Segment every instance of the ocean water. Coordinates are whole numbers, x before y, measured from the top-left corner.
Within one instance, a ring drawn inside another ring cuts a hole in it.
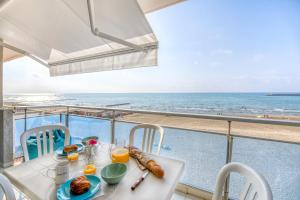
[[[236,115],[247,114],[252,114],[256,115],[261,114],[288,115],[300,115],[300,96],[267,96],[266,93],[91,93],[83,93],[79,94],[41,94],[5,95],[5,101],[9,102],[39,105],[62,104],[94,106],[102,106],[128,103],[128,105],[120,106],[123,108],[127,108],[149,110],[197,113],[222,114]]]
[[[77,94],[8,96],[7,101],[39,105],[46,104],[65,104],[99,106],[123,103],[131,103],[123,107],[128,108],[184,112],[218,114],[218,113],[235,115],[248,114],[299,115],[300,107],[300,97],[296,96],[267,96],[263,93],[243,94],[200,94],[195,93],[191,94]],[[261,140],[235,137],[233,141],[233,160],[247,164],[259,172],[266,178],[270,185],[274,196],[274,200],[300,200],[300,145],[280,142],[273,142]],[[214,135],[203,132],[181,130],[170,128],[165,128],[165,136],[161,153],[162,155],[185,161],[185,171],[180,182],[210,191],[214,190],[217,174],[226,161],[226,137],[221,135]],[[104,142],[110,142],[110,121],[98,119],[75,116],[70,116],[69,127],[75,143],[83,137],[95,135],[99,136],[100,140]],[[49,124],[55,124],[60,122],[60,118],[57,114],[52,116],[38,117],[28,119],[27,124],[28,128]],[[136,124],[120,122],[117,121],[115,130],[116,138],[128,140],[130,129]],[[230,196],[236,198],[242,184],[245,180],[235,174],[231,177],[230,186]],[[16,151],[20,151],[19,141],[20,135],[24,130],[24,120],[20,119],[15,122],[15,137]],[[63,116],[62,122],[63,124],[65,119]]]

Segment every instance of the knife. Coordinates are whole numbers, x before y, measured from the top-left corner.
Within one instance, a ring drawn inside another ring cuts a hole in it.
[[[134,191],[139,184],[144,181],[144,180],[147,176],[149,173],[149,171],[145,172],[142,176],[143,177],[141,177],[131,186],[131,190]]]

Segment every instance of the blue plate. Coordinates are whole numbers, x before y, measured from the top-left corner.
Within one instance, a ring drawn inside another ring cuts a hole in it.
[[[63,148],[65,147],[60,147],[56,149],[55,152],[58,156],[67,156],[67,153],[63,151]],[[77,152],[81,152],[83,149],[84,148],[82,144],[76,144],[78,148],[77,151]]]
[[[91,186],[89,190],[87,192],[80,195],[74,195],[71,193],[70,192],[70,185],[72,181],[74,178],[69,180],[60,186],[58,190],[57,191],[57,199],[60,200],[85,200],[89,199],[97,193],[100,189],[101,181],[99,177],[92,175],[86,175],[87,178],[90,182]]]

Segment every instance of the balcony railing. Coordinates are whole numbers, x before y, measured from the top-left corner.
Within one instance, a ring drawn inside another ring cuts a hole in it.
[[[300,140],[298,140],[300,132],[300,122],[296,121],[264,119],[214,115],[209,115],[182,113],[165,112],[98,107],[71,106],[61,105],[57,106],[24,106],[14,107],[16,119],[16,141],[21,133],[27,129],[44,124],[55,123],[63,123],[70,128],[71,132],[75,139],[90,135],[99,135],[102,140],[106,142],[110,142],[117,138],[127,139],[131,128],[138,123],[145,123],[145,120],[129,120],[122,116],[132,114],[138,114],[158,116],[162,116],[167,118],[178,117],[178,119],[188,119],[211,120],[213,124],[222,122],[224,128],[219,131],[212,130],[208,127],[204,129],[184,126],[177,120],[178,124],[173,124],[157,121],[155,122],[165,128],[166,135],[161,153],[163,155],[186,161],[186,166],[185,173],[181,181],[181,185],[180,189],[185,192],[204,195],[213,191],[216,178],[218,172],[223,165],[232,161],[242,162],[252,167],[264,175],[270,184],[274,195],[274,199],[283,200],[299,199],[300,175],[299,171],[300,159]],[[274,133],[270,134],[252,134],[251,132],[242,134],[234,130],[234,124],[242,124],[260,126],[274,126]],[[227,181],[225,190],[227,195],[234,198],[240,186],[243,181],[232,175]],[[283,127],[292,127],[292,132],[288,135],[276,133],[276,130],[283,130]]]

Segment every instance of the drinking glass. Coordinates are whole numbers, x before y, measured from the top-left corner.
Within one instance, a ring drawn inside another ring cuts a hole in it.
[[[125,148],[126,144],[126,140],[122,139],[117,139],[113,142],[115,143],[111,145],[110,151],[110,155],[109,155],[113,163],[118,162],[127,163],[129,159],[129,157],[128,150]]]

